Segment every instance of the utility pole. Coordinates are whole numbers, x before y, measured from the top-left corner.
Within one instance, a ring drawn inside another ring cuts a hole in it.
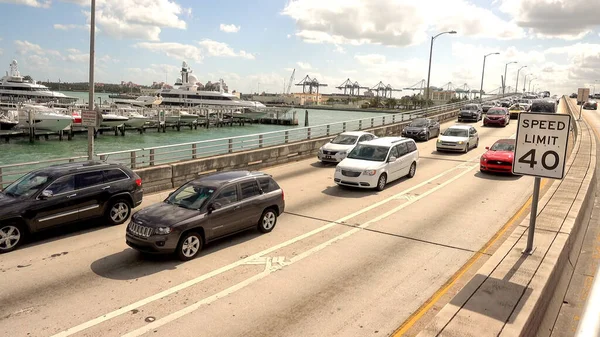
[[[95,48],[95,0],[91,0],[90,32],[89,72],[89,111],[94,111],[94,70]],[[88,160],[94,160],[94,137],[95,127],[88,126]]]

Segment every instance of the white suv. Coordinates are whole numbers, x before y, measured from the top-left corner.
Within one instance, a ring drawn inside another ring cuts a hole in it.
[[[337,165],[334,177],[334,182],[339,185],[350,186],[364,188],[375,188],[380,191],[384,189],[387,183],[406,176],[411,178],[415,175],[417,164],[419,160],[419,153],[415,141],[411,139],[400,137],[384,137],[360,143]]]

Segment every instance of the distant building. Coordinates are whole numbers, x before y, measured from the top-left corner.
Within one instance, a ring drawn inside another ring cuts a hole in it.
[[[302,105],[300,98],[293,95],[275,94],[263,93],[259,95],[252,95],[251,97],[243,96],[247,99],[253,101],[257,101],[264,104],[277,104],[298,105]]]
[[[431,98],[433,101],[437,101],[446,102],[456,97],[456,92],[451,90],[452,91],[431,91]]]
[[[322,94],[318,93],[293,93],[292,96],[300,100],[300,105],[320,105],[322,100]]]

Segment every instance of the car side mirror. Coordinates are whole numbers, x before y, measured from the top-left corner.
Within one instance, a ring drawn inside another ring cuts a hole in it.
[[[389,156],[388,162],[394,162],[398,159],[395,157],[391,156],[390,158]]]
[[[487,150],[491,149],[490,148],[486,146],[485,149]]]
[[[208,205],[207,208],[207,214],[211,214],[215,209],[214,204],[213,205],[212,203]]]
[[[44,200],[49,198],[53,196],[53,195],[52,191],[48,190],[44,190],[40,195],[40,199]]]

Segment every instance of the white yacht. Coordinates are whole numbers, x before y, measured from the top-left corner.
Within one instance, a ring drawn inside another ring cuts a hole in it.
[[[115,113],[111,107],[103,106],[99,107],[101,113],[102,119],[100,123],[100,127],[110,127],[110,128],[123,126],[129,119],[128,117]]]
[[[148,105],[157,104],[169,106],[212,106],[235,107],[255,109],[260,108],[265,108],[266,106],[259,102],[241,100],[237,96],[224,92],[223,87],[223,81],[220,80],[220,91],[204,91],[198,90],[198,78],[193,74],[191,69],[186,62],[182,63],[181,77],[177,82],[174,89],[157,89],[156,95],[152,96],[140,96],[136,100]]]
[[[5,76],[0,80],[0,101],[16,102],[31,101],[38,103],[43,103],[53,101],[57,101],[63,103],[71,103],[76,102],[78,98],[67,96],[59,92],[50,91],[50,89],[44,85],[38,84],[34,81],[27,81],[19,73],[17,61],[13,60],[10,65],[10,71],[7,71]]]
[[[0,110],[0,130],[10,130],[16,126],[17,126],[18,122],[18,114],[16,110]]]
[[[28,128],[30,123],[30,119],[29,112],[31,112],[31,119],[33,122],[36,130],[56,132],[69,128],[73,122],[73,118],[72,116],[60,113],[53,109],[42,105],[23,104],[19,111],[19,127]]]
[[[125,123],[125,126],[133,128],[138,129],[142,128],[150,119],[142,114],[136,109],[130,106],[122,105],[115,105],[116,113],[118,115],[128,117],[128,119]]]

